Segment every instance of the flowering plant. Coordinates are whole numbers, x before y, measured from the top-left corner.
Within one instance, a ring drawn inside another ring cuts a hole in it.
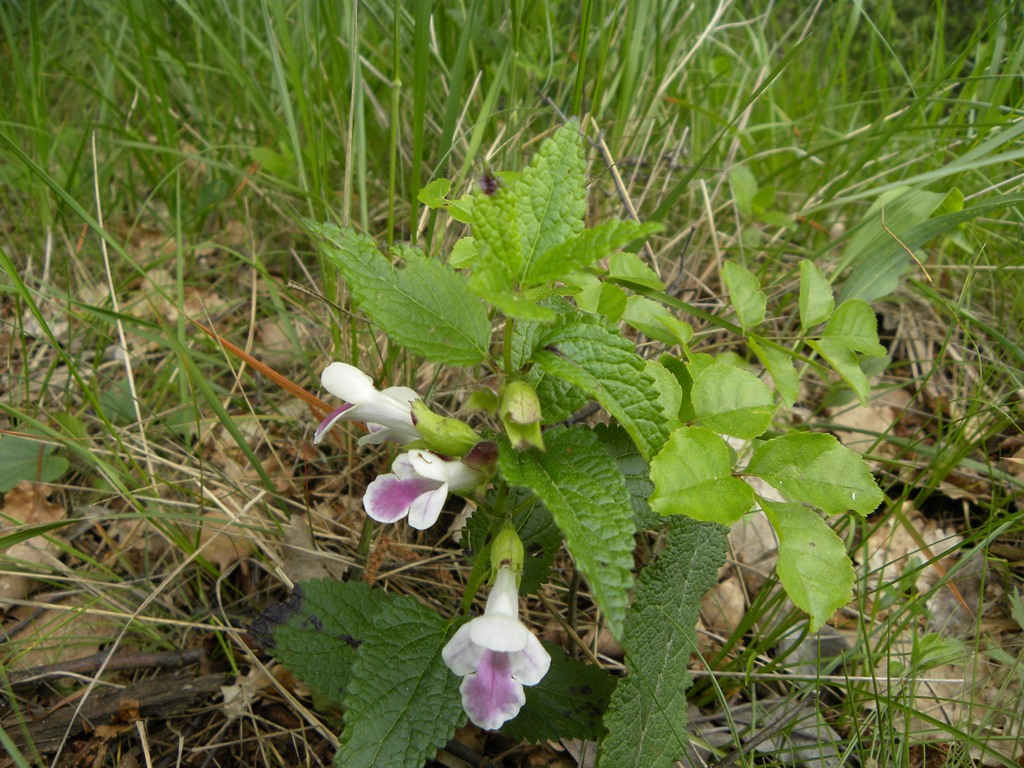
[[[321,252],[344,278],[353,298],[392,343],[441,366],[462,367],[499,385],[473,392],[474,424],[441,416],[414,390],[404,387],[375,388],[369,375],[346,363],[330,363],[323,372],[323,387],[345,402],[316,429],[315,443],[340,422],[362,423],[364,451],[391,440],[403,449],[366,489],[362,501],[369,519],[425,530],[441,521],[450,494],[464,494],[472,513],[461,536],[469,564],[463,614],[488,577],[492,584],[482,616],[448,618],[418,602],[353,583],[317,581],[298,584],[288,605],[270,608],[249,631],[346,718],[336,762],[345,766],[419,766],[466,721],[528,739],[578,738],[600,740],[599,766],[670,766],[685,748],[687,670],[699,603],[725,559],[727,527],[754,510],[767,516],[779,541],[778,570],[781,583],[814,632],[852,596],[853,570],[846,549],[822,516],[872,512],[884,499],[864,462],[829,435],[788,429],[778,417],[798,399],[800,375],[810,365],[832,373],[861,400],[869,394],[862,358],[883,355],[870,306],[854,298],[836,305],[830,282],[812,262],[800,264],[799,334],[783,342],[766,335],[767,297],[755,275],[734,263],[723,264],[724,310],[714,315],[676,298],[635,250],[660,229],[656,224],[614,220],[586,228],[586,168],[579,126],[571,121],[546,140],[527,169],[450,200],[450,183],[441,178],[422,190],[419,200],[469,225],[471,233],[441,259],[413,246],[394,246],[385,253],[372,238],[327,224],[308,223]],[[541,641],[519,617],[520,594],[538,594],[562,550],[585,581],[594,612],[624,647],[626,675],[618,679]],[[748,364],[702,351],[686,318],[698,317],[733,334],[749,353]],[[638,532],[664,531],[668,547],[635,578],[634,548]],[[637,352],[641,336],[660,343],[665,352],[657,359]],[[589,424],[583,416],[588,402],[596,402],[609,423]]]

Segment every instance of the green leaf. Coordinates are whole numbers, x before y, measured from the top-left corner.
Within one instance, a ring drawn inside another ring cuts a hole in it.
[[[359,647],[346,698],[345,726],[334,762],[344,768],[376,768],[383,766],[398,768],[419,768],[443,746],[465,720],[459,692],[460,680],[450,672],[441,657],[441,651],[447,641],[449,626],[437,613],[409,597],[398,597],[381,606],[363,643]]]
[[[771,390],[753,374],[725,363],[717,363],[706,368],[695,378],[691,395],[695,415],[700,425],[723,434],[748,439],[761,435],[769,426],[775,411],[775,404]]]
[[[644,569],[638,581],[635,600],[627,620],[624,642],[627,674],[616,687],[604,722],[609,732],[601,744],[597,768],[670,768],[684,753],[688,744],[686,691],[692,683],[688,668],[690,656],[697,648],[695,628],[703,595],[716,584],[718,568],[725,562],[727,549],[726,530],[720,526],[680,519],[669,521],[668,546],[655,564]]]
[[[21,525],[16,528],[10,533],[0,534],[0,553],[18,544],[38,536],[42,536],[54,531],[77,523],[77,519],[66,519],[60,521],[29,526]]]
[[[609,261],[609,270],[608,277],[624,280],[661,292],[665,287],[663,282],[657,275],[636,253],[617,253],[612,255]]]
[[[532,358],[539,368],[578,387],[594,398],[625,427],[645,457],[652,457],[664,443],[668,432],[652,376],[647,372],[645,361],[635,352],[634,345],[612,328],[607,327],[599,317],[581,313],[562,316],[554,325],[538,331]]]
[[[646,360],[646,368],[655,382],[655,389],[658,394],[659,402],[666,419],[666,429],[670,432],[683,425],[678,417],[682,404],[683,396],[681,384],[671,371],[658,361]]]
[[[649,476],[649,466],[640,453],[626,431],[619,425],[597,424],[594,429],[594,433],[602,443],[623,476],[633,510],[634,521],[638,530],[651,529],[660,525],[662,520],[650,507],[648,501],[654,488]]]
[[[519,232],[518,204],[516,184],[500,187],[493,195],[478,195],[474,197],[472,229],[477,252],[469,285],[473,291],[486,298],[512,293],[519,287],[517,277],[523,268],[522,239]]]
[[[650,499],[651,508],[663,515],[684,515],[699,520],[730,525],[751,509],[755,497],[749,485],[732,474],[732,451],[720,436],[708,429],[697,427],[683,427],[673,432],[668,442],[651,464],[650,476],[656,488]]]
[[[427,257],[420,250],[409,247],[400,249],[407,262],[405,269],[396,269],[370,237],[331,225],[307,221],[307,226],[316,237],[322,254],[341,272],[361,309],[395,342],[430,360],[456,365],[472,365],[487,359],[491,328],[484,306],[469,293],[461,276],[442,264]]]
[[[432,209],[446,208],[448,204],[447,195],[451,188],[451,182],[447,179],[441,177],[430,182],[419,190],[416,198],[423,204]]]
[[[837,514],[852,510],[864,516],[875,510],[884,499],[884,495],[875,482],[867,465],[861,457],[844,446],[833,435],[818,433],[793,433],[766,441],[757,447],[746,469],[746,474],[760,477],[783,494],[787,500],[812,505],[829,514]]]
[[[360,582],[345,582],[323,579],[297,583],[288,602],[271,606],[249,626],[248,633],[260,645],[268,649],[271,655],[300,678],[316,693],[322,696],[333,706],[341,708],[358,647],[363,642],[377,612],[389,596]]]
[[[468,236],[460,239],[455,243],[449,255],[448,265],[453,268],[462,268],[472,266],[478,255],[478,247],[474,238]]]
[[[753,173],[747,165],[737,165],[730,169],[728,175],[737,207],[743,215],[750,217],[754,215],[754,199],[758,189],[758,183]]]
[[[757,326],[764,320],[766,309],[766,296],[760,289],[760,283],[756,276],[741,266],[731,261],[726,261],[722,267],[721,273],[729,293],[732,305],[736,312],[741,326],[745,331]]]
[[[910,259],[892,258],[891,254],[897,250],[905,256],[906,248],[913,250],[934,238],[950,232],[955,228],[984,214],[989,214],[1003,208],[1024,207],[1024,193],[1017,192],[986,198],[961,211],[934,216],[913,227],[900,237],[900,243],[889,237],[889,244],[879,251],[880,256],[889,256],[888,260],[876,269],[865,268],[859,272],[855,281],[853,273],[839,292],[839,301],[855,298],[871,301],[889,294],[896,287],[900,275],[911,267]]]
[[[841,303],[830,318],[820,339],[807,341],[808,345],[822,356],[850,386],[858,395],[862,403],[866,404],[870,393],[870,385],[857,357],[856,352],[871,356],[884,356],[887,352],[878,342],[876,317],[869,305],[857,298]]]
[[[605,669],[568,658],[562,648],[545,642],[544,646],[551,656],[551,667],[539,684],[525,688],[526,701],[518,716],[501,728],[502,734],[513,739],[534,742],[563,739],[598,740],[604,733],[602,718],[615,686],[615,679]]]
[[[884,356],[887,350],[879,344],[877,329],[877,319],[875,313],[867,303],[858,299],[852,299],[841,303],[830,318],[821,337],[838,343],[852,350],[871,356]]]
[[[762,501],[761,505],[771,521],[779,540],[777,571],[781,582],[787,594],[796,606],[811,615],[810,630],[814,634],[839,609],[853,599],[854,569],[842,540],[815,511],[800,504]]]
[[[867,405],[870,397],[870,382],[861,367],[856,353],[842,343],[824,339],[819,341],[809,340],[808,345],[824,358],[857,395],[862,404]]]
[[[449,200],[447,196],[451,187],[450,181],[440,177],[421,188],[417,195],[418,200],[431,209],[445,209],[453,219],[463,223],[469,223],[471,219],[471,198],[465,197],[457,201]]]
[[[675,317],[673,314],[666,316],[658,316],[657,320],[668,329],[674,340],[670,343],[685,345],[692,340],[694,333],[692,326],[688,323]]]
[[[546,454],[535,450],[515,452],[505,439],[500,442],[499,465],[503,477],[511,484],[525,486],[533,490],[545,505],[565,537],[567,547],[580,571],[587,579],[595,599],[605,615],[609,628],[617,637],[621,636],[628,601],[627,594],[632,585],[633,518],[632,508],[622,475],[604,447],[590,429],[580,428],[556,428],[545,433]]]
[[[632,327],[651,338],[670,345],[679,343],[679,338],[677,332],[686,333],[674,324],[675,319],[668,308],[663,305],[645,297],[633,294],[625,303],[625,310],[622,314],[622,320]],[[615,286],[606,285],[621,290]]]
[[[831,284],[822,271],[812,262],[808,260],[800,260],[800,271],[799,310],[802,331],[806,334],[809,329],[825,321],[832,313],[834,306],[834,298]]]
[[[545,141],[515,184],[514,189],[517,205],[518,232],[521,238],[522,267],[515,272],[521,284],[526,285],[525,277],[532,272],[535,260],[554,247],[573,238],[583,230],[586,210],[586,168],[578,122],[570,120]]]
[[[49,483],[57,480],[67,472],[70,464],[64,457],[53,455],[56,446],[36,441],[3,434],[0,438],[0,493],[6,493],[22,481]]]
[[[794,366],[793,359],[789,354],[767,343],[759,344],[756,339],[751,336],[747,340],[748,345],[770,374],[781,397],[787,407],[792,407],[799,397],[799,376]]]
[[[590,229],[586,229],[571,239],[558,243],[538,256],[528,268],[523,281],[524,285],[534,285],[559,280],[574,270],[589,266],[620,248],[639,238],[644,238],[661,229],[661,225],[656,223],[640,224],[632,221],[610,220]]]
[[[915,231],[936,213],[955,206],[957,198],[962,203],[962,195],[956,188],[947,194],[903,187],[884,193],[873,204],[853,234],[836,269],[837,274],[849,267],[853,269],[841,288],[841,299],[858,298],[867,301],[874,301],[887,295],[894,290],[901,275],[911,268],[913,261],[907,250],[919,247],[926,241],[917,237]]]

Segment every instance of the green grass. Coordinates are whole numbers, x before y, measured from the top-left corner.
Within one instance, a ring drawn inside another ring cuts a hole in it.
[[[812,257],[841,287],[850,267],[873,271],[898,258],[919,220],[889,215],[879,248],[853,249],[874,200],[904,185],[987,208],[907,243],[919,261],[878,306],[894,361],[880,383],[906,389],[912,402],[876,445],[880,476],[895,508],[921,509],[964,536],[956,551],[979,549],[997,567],[967,645],[1003,669],[1006,696],[990,713],[950,726],[926,721],[929,737],[953,744],[949,765],[967,765],[956,749],[988,750],[1001,738],[998,720],[1020,709],[1018,649],[993,639],[992,622],[1010,617],[1008,596],[1019,584],[1021,467],[1004,459],[1020,446],[1024,269],[1021,251],[1024,138],[1024,18],[1017,3],[948,4],[921,0],[796,4],[552,2],[368,3],[120,2],[0,5],[0,42],[9,65],[0,67],[0,349],[0,429],[49,445],[70,464],[52,497],[71,515],[54,559],[31,567],[42,586],[28,606],[82,590],[86,614],[115,617],[117,647],[151,652],[208,643],[214,669],[246,673],[253,660],[236,630],[283,591],[281,560],[291,563],[290,521],[309,516],[316,537],[313,555],[338,572],[365,553],[358,496],[382,457],[357,458],[350,441],[317,452],[308,443],[315,418],[295,399],[223,351],[189,322],[199,320],[312,392],[326,360],[348,359],[396,381],[428,383],[453,411],[463,402],[465,381],[390,349],[357,314],[339,313],[301,288],[348,308],[346,292],[304,235],[303,217],[348,222],[382,240],[415,240],[443,259],[460,229],[415,201],[420,186],[443,175],[463,191],[487,169],[517,170],[563,114],[589,116],[592,219],[623,216],[623,200],[595,143],[602,138],[639,216],[665,221],[664,237],[654,242],[660,269],[684,299],[712,312],[721,304],[720,260],[733,258],[757,270],[770,295],[780,339],[794,327],[797,261]],[[919,706],[908,685],[894,692],[873,677],[880,661],[896,658],[900,631],[926,622],[926,597],[945,588],[874,579],[863,562],[861,610],[842,616],[855,639],[830,723],[861,763],[909,766],[921,736],[903,715]],[[770,678],[791,664],[773,653],[779,637],[802,620],[763,588],[732,635],[718,640],[707,662],[727,677],[699,683],[693,697],[711,712],[738,696],[795,695],[801,687]],[[284,730],[245,715],[224,733],[202,732],[188,746],[224,741],[221,758],[280,765],[307,759],[331,729],[293,698],[288,706],[312,727],[302,743],[253,752],[254,735]],[[447,611],[456,602],[430,580],[457,561],[442,548],[432,564],[408,568],[411,542],[397,538],[373,572]],[[210,510],[235,520],[253,541],[251,557],[222,570],[204,556],[198,533]],[[828,430],[827,382],[811,383],[804,418]],[[881,514],[844,532],[854,553],[887,518]],[[698,323],[699,343],[714,351],[735,341]],[[22,632],[5,643],[8,661],[27,652],[34,639]],[[12,711],[30,716],[30,696],[18,688]],[[934,658],[918,655],[911,671],[927,678]],[[738,188],[744,178],[754,182],[754,204]]]

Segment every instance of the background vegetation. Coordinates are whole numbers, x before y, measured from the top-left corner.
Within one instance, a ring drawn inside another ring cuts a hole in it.
[[[337,721],[316,709],[288,679],[261,677],[239,628],[309,575],[360,576],[452,612],[460,596],[457,552],[443,538],[366,530],[358,499],[385,454],[362,466],[349,441],[315,450],[309,441],[318,411],[229,353],[191,322],[198,321],[313,393],[325,362],[339,358],[424,388],[455,412],[464,401],[464,383],[403,356],[348,309],[345,289],[310,247],[302,218],[346,222],[383,240],[415,240],[443,259],[460,225],[417,204],[418,189],[442,175],[461,192],[487,171],[522,168],[539,138],[569,115],[585,115],[592,171],[591,219],[624,216],[627,204],[667,227],[652,244],[661,272],[679,294],[713,312],[720,304],[719,266],[728,257],[756,270],[772,293],[780,336],[794,320],[797,262],[811,257],[841,286],[904,262],[912,269],[875,303],[892,364],[876,380],[879,392],[901,394],[851,418],[845,393],[825,381],[808,388],[792,418],[861,436],[890,500],[863,527],[843,531],[862,568],[858,602],[836,620],[849,644],[845,667],[809,678],[838,691],[827,709],[837,761],[920,766],[925,742],[951,766],[981,759],[1015,765],[1020,714],[1021,437],[1024,295],[1022,236],[1024,12],[1015,0],[961,3],[917,0],[799,4],[515,0],[510,2],[117,2],[16,2],[0,4],[0,267],[0,477],[5,492],[22,480],[52,482],[6,498],[0,571],[35,576],[32,587],[0,588],[4,617],[2,737],[18,765],[53,759],[38,722],[56,723],[83,699],[48,710],[77,691],[96,699],[107,684],[168,687],[164,661],[186,666],[173,680],[216,679],[229,689],[163,708],[148,732],[127,716],[114,733],[77,735],[63,747],[78,760],[114,765],[124,753],[159,763],[181,753],[194,764],[329,762]],[[763,698],[791,698],[805,669],[777,649],[780,637],[803,619],[787,612],[769,583],[754,593],[745,582],[743,619],[710,632],[693,700],[709,718]],[[130,669],[88,669],[26,681],[25,670],[102,651],[135,659]],[[926,709],[920,680],[954,657],[989,676],[928,694],[943,712]],[[935,621],[951,578],[970,611],[960,626]],[[870,206],[905,187],[918,192],[913,209],[890,209],[881,227]],[[542,626],[575,586],[565,561],[565,583],[533,617]],[[701,350],[746,354],[698,323]],[[510,745],[493,737],[462,755],[496,754]],[[772,741],[760,758],[791,765],[783,747]],[[612,668],[616,659],[591,630],[589,643]],[[752,753],[737,719],[728,743]],[[576,632],[596,629],[583,600]],[[908,545],[868,551],[905,530]],[[34,554],[13,548],[36,533]],[[877,674],[900,667],[899,686]],[[523,746],[508,761],[537,756]]]

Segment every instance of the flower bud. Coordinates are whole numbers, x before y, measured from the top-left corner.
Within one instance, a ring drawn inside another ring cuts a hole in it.
[[[449,456],[462,457],[481,440],[473,429],[463,422],[456,419],[441,416],[432,412],[426,404],[421,401],[413,401],[412,406],[412,423],[431,449]]]
[[[491,564],[495,574],[502,568],[511,568],[518,576],[522,571],[524,556],[524,547],[514,527],[507,522],[491,544]]]
[[[499,409],[499,414],[512,445],[518,451],[523,451],[532,446],[544,451],[544,446],[541,431],[541,407],[535,390],[528,382],[518,379],[507,381],[502,391]]]
[[[498,456],[498,445],[494,442],[489,440],[485,440],[477,443],[462,459],[464,464],[487,475],[492,474],[496,467]]]

